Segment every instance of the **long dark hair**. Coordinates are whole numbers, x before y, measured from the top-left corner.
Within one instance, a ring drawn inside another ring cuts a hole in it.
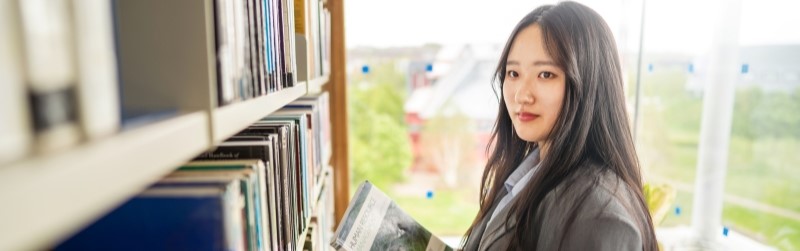
[[[561,110],[548,139],[550,143],[537,172],[519,196],[517,202],[510,205],[509,221],[515,221],[519,224],[510,234],[514,235],[508,249],[536,250],[542,220],[537,218],[537,212],[547,194],[572,175],[583,169],[594,167],[613,173],[625,184],[635,201],[630,202],[628,210],[643,211],[647,217],[638,217],[633,213],[633,220],[640,230],[644,250],[657,250],[652,221],[643,198],[641,176],[626,110],[620,61],[612,33],[600,15],[586,6],[573,2],[562,2],[556,5],[548,5],[537,8],[523,18],[514,29],[505,46],[495,72],[495,92],[500,93],[505,79],[506,63],[512,43],[520,31],[532,25],[538,25],[542,33],[544,46],[551,57],[564,70],[566,77],[565,93]],[[500,94],[498,115],[487,152],[491,152],[483,174],[480,195],[480,210],[466,236],[487,216],[504,182],[521,162],[526,154],[538,147],[536,143],[523,141],[515,133],[504,99]],[[569,224],[576,218],[577,210],[571,210],[567,218]],[[561,244],[566,233],[562,233]],[[464,238],[462,245],[467,244]]]

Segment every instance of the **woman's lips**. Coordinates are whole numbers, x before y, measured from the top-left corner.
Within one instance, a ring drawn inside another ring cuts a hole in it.
[[[518,112],[517,115],[518,119],[522,122],[528,122],[533,120],[539,117],[540,116],[532,113],[522,112]]]

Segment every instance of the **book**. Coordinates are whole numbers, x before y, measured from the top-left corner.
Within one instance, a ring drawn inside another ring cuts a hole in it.
[[[9,163],[24,157],[31,151],[33,136],[31,127],[24,74],[24,64],[22,50],[22,42],[20,26],[20,17],[18,1],[0,1],[0,56],[0,77],[0,83],[2,83],[2,91],[0,91],[0,125],[0,165]]]
[[[263,131],[260,135],[253,134],[248,136],[263,136],[268,140],[238,141],[230,141],[221,143],[215,150],[202,154],[195,159],[200,160],[222,160],[255,159],[261,160],[266,164],[268,171],[273,171],[273,178],[266,181],[268,185],[266,193],[275,193],[275,206],[269,208],[276,211],[276,221],[278,250],[293,250],[297,236],[297,227],[298,216],[295,198],[297,198],[294,184],[294,169],[290,169],[288,159],[288,133],[284,130],[279,132],[269,131]]]
[[[291,141],[292,150],[297,154],[292,155],[295,160],[294,167],[299,176],[298,185],[302,195],[298,203],[309,201],[309,191],[313,190],[313,176],[312,169],[308,160],[308,149],[310,146],[308,143],[308,122],[305,114],[276,114],[274,113],[255,124],[260,125],[281,124],[289,122],[293,131]],[[310,209],[307,203],[303,204],[303,217],[306,218],[310,217]]]
[[[26,80],[28,88],[36,141],[35,148],[38,153],[46,153],[64,150],[78,143],[83,139],[79,125],[76,98],[76,90],[77,74],[74,55],[72,22],[69,1],[65,0],[50,1],[46,0],[27,0],[19,2],[21,11],[23,36],[24,41]]]
[[[221,182],[211,182],[193,185],[173,186],[158,186],[150,188],[138,195],[71,238],[57,246],[54,250],[244,250],[244,238],[242,216],[244,203],[238,178],[231,178]]]
[[[359,250],[425,250],[430,251],[453,250],[412,218],[384,193],[365,180],[359,187],[349,205],[334,235],[331,245],[338,250],[354,251]]]
[[[214,0],[215,10],[214,15],[216,56],[217,84],[218,106],[226,105],[233,102],[235,98],[235,82],[237,81],[234,72],[234,63],[236,59],[233,48],[234,46],[234,30],[232,27],[232,2],[229,0]]]
[[[290,244],[289,249],[294,250],[297,238],[304,228],[303,205],[304,201],[302,195],[304,192],[301,187],[301,171],[297,162],[298,156],[295,128],[294,124],[288,122],[284,123],[275,123],[269,124],[263,121],[260,121],[237,134],[247,136],[272,136],[275,140],[275,152],[274,156],[276,170],[281,178],[281,182],[278,189],[283,192],[282,198],[285,212],[284,217],[286,242]],[[236,142],[238,144],[252,144],[248,142]],[[234,142],[225,142],[223,145],[233,144]]]
[[[277,243],[275,215],[275,196],[267,187],[267,181],[272,182],[272,172],[266,169],[262,160],[250,159],[248,160],[210,161],[194,161],[186,164],[160,181],[157,185],[182,182],[194,182],[224,178],[228,176],[244,176],[240,179],[243,192],[248,197],[245,197],[245,205],[247,209],[247,223],[248,249],[253,250],[265,250],[278,248]]]
[[[72,2],[78,75],[78,103],[80,120],[84,135],[89,139],[95,139],[107,136],[117,132],[120,127],[121,116],[120,111],[119,82],[112,10],[112,2],[107,0],[78,0]]]

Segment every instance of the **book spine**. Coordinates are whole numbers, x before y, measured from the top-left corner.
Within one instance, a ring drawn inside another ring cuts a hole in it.
[[[323,12],[322,8],[323,8],[321,1],[317,0],[311,0],[315,6],[315,13],[313,14],[316,19],[315,26],[315,30],[316,34],[315,39],[315,47],[316,47],[314,56],[315,68],[315,76],[321,76],[324,74],[322,64],[322,54],[324,37],[323,34]]]
[[[256,17],[256,34],[257,46],[258,68],[258,84],[260,92],[257,94],[260,96],[269,93],[267,88],[266,79],[266,72],[265,51],[266,47],[265,45],[264,34],[265,30],[264,27],[264,23],[263,0],[254,0]]]
[[[248,88],[246,99],[251,99],[257,97],[258,89],[258,75],[257,50],[256,52],[257,42],[255,26],[254,0],[239,0],[244,1],[245,11],[244,21],[246,28],[246,47],[248,80],[246,87]]]
[[[120,107],[117,60],[114,37],[111,0],[72,0],[75,21],[76,47],[78,63],[78,91],[81,123],[85,134],[90,140],[110,135],[116,132],[120,125]]]
[[[216,29],[215,35],[217,74],[217,81],[218,105],[221,106],[229,104],[233,102],[235,92],[233,74],[233,65],[231,46],[232,39],[231,32],[232,30],[230,26],[229,17],[230,0],[214,0],[215,7],[214,16],[215,29]]]
[[[0,1],[0,56],[0,77],[0,82],[3,86],[0,92],[0,165],[12,162],[26,156],[31,150],[33,138],[33,133],[31,129],[28,104],[26,98],[26,89],[24,76],[23,51],[20,17],[20,9],[17,1]]]
[[[264,56],[264,60],[266,61],[267,73],[267,88],[269,92],[273,92],[277,91],[275,85],[273,68],[272,51],[272,45],[271,34],[272,30],[270,26],[271,25],[270,16],[270,4],[269,0],[262,0],[261,4],[263,13],[264,11],[264,16],[263,20],[264,24],[264,45],[265,49]]]
[[[288,47],[286,51],[286,56],[288,59],[288,64],[287,69],[288,73],[287,80],[290,86],[295,86],[297,82],[296,79],[296,53],[295,55],[296,48],[294,30],[295,25],[294,8],[294,0],[282,0],[286,7],[283,12],[284,18],[286,19],[286,23],[284,25],[285,38],[287,41]]]
[[[318,44],[317,37],[317,31],[318,27],[317,22],[318,17],[316,15],[318,6],[315,0],[304,0],[307,1],[308,7],[307,14],[308,18],[308,29],[307,46],[308,50],[307,55],[307,65],[308,69],[309,79],[313,79],[317,77],[315,64],[316,64],[316,46]]]
[[[233,26],[234,56],[235,67],[234,72],[235,72],[236,90],[236,101],[240,101],[244,100],[247,94],[247,87],[246,89],[248,74],[247,67],[250,66],[246,63],[248,59],[247,54],[246,34],[244,2],[243,0],[232,0],[232,7],[230,17],[232,20]]]
[[[36,134],[36,151],[44,153],[62,150],[77,144],[82,138],[78,122],[76,99],[76,73],[72,34],[69,13],[69,2],[65,0],[48,1],[44,0],[28,0],[20,2],[22,11],[26,58],[26,74],[28,86],[30,107],[33,115],[33,123]]]
[[[224,212],[223,216],[224,220],[224,228],[228,250],[244,250],[246,241],[244,229],[245,224],[242,218],[245,205],[244,199],[241,195],[240,182],[231,182],[225,190],[224,199]]]
[[[282,13],[283,9],[282,0],[274,0],[274,4],[275,8],[273,13],[275,21],[276,41],[277,51],[276,49],[276,54],[278,62],[278,67],[276,70],[280,72],[279,78],[282,88],[288,87],[288,83],[286,81],[286,70],[285,45],[283,37],[284,35],[284,21],[282,18]]]

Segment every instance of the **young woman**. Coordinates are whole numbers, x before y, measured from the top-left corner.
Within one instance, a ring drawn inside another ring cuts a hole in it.
[[[479,212],[462,243],[463,250],[658,250],[652,222],[642,194],[642,181],[625,105],[619,57],[611,31],[601,17],[588,7],[572,2],[539,7],[523,18],[513,31],[504,49],[496,71],[496,78],[502,93],[498,117],[493,130],[493,148],[483,176]]]

